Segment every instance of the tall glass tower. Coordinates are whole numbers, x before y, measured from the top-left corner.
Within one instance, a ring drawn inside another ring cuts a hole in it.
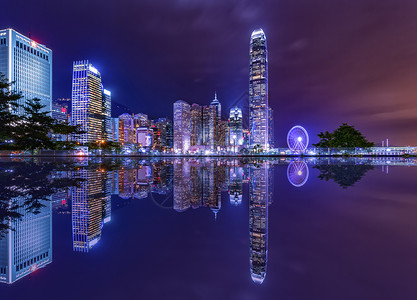
[[[179,100],[174,103],[173,107],[174,113],[174,151],[183,152],[187,152],[190,147],[191,123],[190,106],[186,101]]]
[[[249,129],[250,133],[249,138],[249,146],[259,145],[265,149],[269,149],[269,143],[268,92],[268,75],[267,52],[267,48],[266,37],[262,29],[257,29],[252,32],[250,43],[250,61],[249,84]]]
[[[40,99],[45,111],[51,111],[52,105],[52,50],[21,34],[12,29],[0,30],[0,73],[4,74],[10,83],[15,82],[13,89],[22,93],[23,98],[19,99],[19,104],[23,105],[26,100],[36,98]],[[24,112],[21,106],[16,113],[23,114]]]
[[[103,132],[103,120],[105,120],[105,111],[103,103],[103,90],[101,80],[101,76],[98,70],[87,60],[81,61],[74,61],[73,66],[72,91],[72,119],[73,125],[80,125],[85,133],[75,136],[75,141],[83,143],[92,142],[98,142],[104,139]],[[110,95],[106,95],[106,101],[110,101]]]

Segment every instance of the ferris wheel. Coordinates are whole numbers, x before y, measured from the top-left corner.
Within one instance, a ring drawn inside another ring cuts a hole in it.
[[[309,139],[307,131],[301,126],[297,125],[297,126],[292,127],[289,131],[287,135],[287,144],[289,148],[292,152],[304,152],[306,149],[308,145]]]
[[[300,187],[304,185],[307,181],[309,176],[309,169],[307,164],[303,161],[291,161],[287,169],[287,178],[288,180],[292,185],[296,187]]]

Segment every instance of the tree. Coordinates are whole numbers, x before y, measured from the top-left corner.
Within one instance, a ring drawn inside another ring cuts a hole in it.
[[[329,131],[319,133],[318,136],[321,140],[316,144],[312,144],[316,147],[323,148],[348,148],[359,147],[361,148],[372,147],[375,145],[373,142],[369,142],[363,135],[363,134],[356,129],[351,125],[346,124],[348,123],[344,123],[332,133],[328,132]]]
[[[27,100],[24,107],[23,106],[24,112],[23,121],[17,125],[17,133],[16,144],[21,149],[33,150],[38,149],[50,149],[54,147],[54,145],[50,136],[53,126],[55,122],[53,118],[49,116],[47,111],[42,111],[45,106],[40,103],[41,99],[35,98],[31,100]]]
[[[5,143],[5,141],[14,140],[14,136],[13,133],[15,132],[14,128],[16,123],[18,123],[21,118],[17,114],[13,113],[19,108],[18,100],[22,98],[22,95],[12,90],[12,84],[14,83],[9,83],[3,74],[0,74],[0,145]]]

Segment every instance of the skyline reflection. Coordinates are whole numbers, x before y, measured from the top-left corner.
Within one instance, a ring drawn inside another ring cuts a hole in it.
[[[1,197],[2,207],[16,205],[16,212],[22,217],[1,211],[2,224],[10,225],[0,240],[0,282],[10,284],[51,263],[52,259],[52,212],[71,215],[72,239],[72,248],[74,252],[87,253],[100,242],[105,226],[111,226],[113,210],[118,208],[112,202],[115,196],[127,201],[150,200],[159,207],[181,213],[191,209],[210,209],[214,221],[222,217],[222,206],[229,205],[233,208],[243,205],[248,206],[249,242],[249,273],[253,282],[262,284],[266,278],[268,257],[268,207],[272,204],[274,197],[274,166],[281,164],[287,166],[287,178],[289,183],[296,187],[303,187],[309,179],[309,166],[305,160],[288,161],[283,159],[267,160],[248,160],[240,159],[224,160],[178,158],[152,161],[142,161],[122,160],[110,167],[104,162],[76,161],[70,166],[42,175],[54,180],[77,180],[79,184],[59,189],[40,198],[42,204],[35,213],[25,209],[23,204],[28,202],[28,198],[23,196],[10,197],[8,202]],[[338,165],[324,161],[313,162],[320,173],[318,179],[333,179],[344,188],[351,185],[364,176],[367,171],[373,168],[370,164],[353,164],[349,161]],[[339,173],[347,169],[353,176],[352,181],[342,181],[338,179]],[[1,189],[6,190],[11,187],[11,183],[3,181]],[[406,165],[407,161],[402,160],[397,162]],[[381,165],[382,161],[372,161]],[[386,164],[394,165],[391,161]]]

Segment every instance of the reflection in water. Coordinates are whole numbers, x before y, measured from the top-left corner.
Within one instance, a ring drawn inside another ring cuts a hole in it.
[[[26,213],[25,209],[23,205],[26,199],[23,197],[19,197],[12,200],[18,202],[14,204],[21,206],[16,211],[23,216],[19,219],[14,219],[10,221],[10,228],[2,239],[0,239],[0,282],[9,283],[13,283],[36,270],[43,267],[52,262],[52,208],[51,201],[47,201],[41,200],[42,206],[36,214],[30,213]]]
[[[270,197],[272,196],[270,192],[270,186],[272,186],[272,171],[268,162],[260,165],[250,167],[249,196],[249,224],[250,246],[250,272],[252,280],[256,283],[262,284],[266,275],[267,260],[268,244],[268,206]]]
[[[300,187],[304,185],[307,181],[309,176],[309,169],[307,164],[303,161],[291,161],[287,169],[287,178],[288,180],[292,185],[296,187]]]
[[[329,181],[330,179],[334,181],[343,188],[345,189],[348,187],[352,186],[357,182],[370,170],[374,169],[374,166],[366,164],[356,164],[342,163],[338,162],[337,164],[320,164],[313,166],[320,171],[319,179]]]
[[[150,199],[159,207],[172,209],[178,212],[183,212],[191,208],[211,209],[214,221],[221,216],[222,194],[227,195],[228,203],[234,207],[242,204],[245,198],[244,191],[248,192],[249,219],[250,275],[255,283],[261,284],[266,276],[268,255],[268,207],[273,201],[273,164],[288,164],[287,171],[288,182],[297,187],[303,186],[308,179],[309,169],[306,162],[299,160],[290,162],[283,159],[272,161],[251,161],[177,158],[164,160],[135,162],[131,160],[118,161],[119,165],[111,163],[111,167],[101,162],[95,163],[84,161],[66,165],[57,168],[47,164],[36,165],[11,163],[0,170],[0,219],[3,230],[3,236],[0,240],[0,282],[11,283],[52,262],[52,211],[71,214],[73,245],[73,251],[87,253],[100,241],[104,224],[111,221],[112,210],[111,195],[118,195],[127,204],[133,199]],[[320,161],[314,161],[314,167],[320,171],[319,178],[327,180],[332,179],[344,187],[350,186],[361,178],[372,166],[363,164],[327,165]]]

